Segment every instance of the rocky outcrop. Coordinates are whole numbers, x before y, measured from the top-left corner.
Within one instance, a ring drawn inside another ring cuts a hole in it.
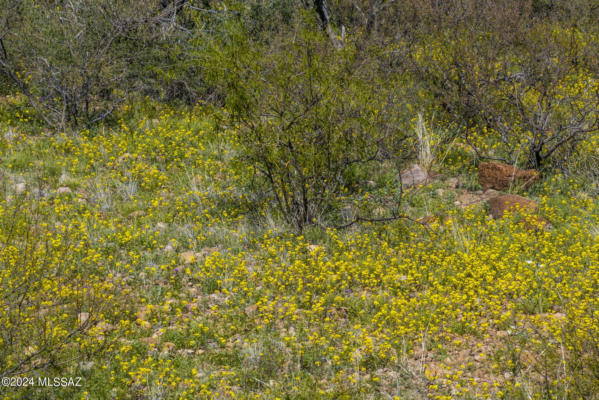
[[[539,173],[535,170],[523,170],[513,166],[497,162],[482,162],[478,168],[478,179],[480,184],[485,190],[491,188],[497,190],[503,190],[507,189],[514,184],[522,185],[527,188],[539,179]]]
[[[535,212],[538,208],[538,203],[534,201],[518,195],[507,194],[494,197],[488,200],[489,206],[489,214],[495,219],[502,218],[506,212],[524,211],[528,213]]]

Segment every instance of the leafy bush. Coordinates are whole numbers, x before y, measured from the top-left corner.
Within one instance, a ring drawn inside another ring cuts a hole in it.
[[[598,46],[597,36],[579,29],[537,18],[533,9],[505,1],[480,11],[469,6],[462,14],[456,12],[442,18],[441,28],[431,33],[424,34],[427,40],[421,40],[407,51],[415,76],[429,91],[451,122],[459,127],[464,137],[482,157],[513,163],[524,163],[533,168],[557,164],[575,154],[577,144],[599,129],[599,83],[594,55]]]
[[[151,60],[153,68],[157,68],[168,59],[163,45],[173,29],[169,15],[173,13],[175,4],[163,8],[158,0],[134,0],[126,2],[100,1],[93,2],[80,0],[63,4],[50,1],[19,0],[2,2],[3,15],[0,21],[0,70],[28,99],[40,118],[49,126],[63,128],[69,125],[90,125],[105,118],[132,92],[141,90],[152,77],[152,70],[146,69],[145,64]]]
[[[239,49],[239,41],[242,37],[233,33],[228,43],[215,53],[213,75],[227,94],[227,104],[233,122],[237,124],[237,133],[244,148],[243,159],[256,170],[269,186],[278,207],[287,221],[301,231],[305,226],[321,220],[325,213],[330,210],[335,200],[348,186],[347,178],[352,167],[382,158],[386,143],[393,135],[395,139],[406,136],[391,124],[394,113],[389,89],[372,74],[372,66],[358,58],[350,43],[341,51],[336,50],[324,35],[313,29],[300,29],[293,41],[274,44],[267,51],[272,55],[267,58],[254,57],[253,48],[242,52],[245,56],[233,56],[232,52]]]

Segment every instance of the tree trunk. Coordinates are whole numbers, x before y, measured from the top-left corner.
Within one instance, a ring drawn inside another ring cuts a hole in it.
[[[334,46],[338,49],[343,48],[343,37],[340,41],[335,34],[330,24],[330,17],[327,5],[326,4],[326,0],[314,0],[314,7],[319,16],[322,26],[329,36]],[[342,30],[342,36],[344,36],[344,27]]]

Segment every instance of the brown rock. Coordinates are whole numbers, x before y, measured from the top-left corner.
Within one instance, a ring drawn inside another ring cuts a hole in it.
[[[452,177],[454,178],[451,178],[447,179],[446,183],[449,189],[450,188],[455,189],[459,187],[460,183],[458,178]]]
[[[165,342],[162,344],[163,352],[170,352],[176,348],[176,346],[174,343],[170,342]]]
[[[187,311],[191,313],[196,311],[198,307],[197,303],[195,302],[190,302],[192,303],[187,303],[186,306]]]
[[[456,199],[461,207],[466,207],[479,203],[483,201],[483,198],[479,194],[467,192],[462,194]]]
[[[246,315],[253,315],[257,310],[257,305],[253,304],[255,305],[249,305],[245,307],[244,311]]]
[[[426,170],[418,165],[414,164],[405,170],[401,172],[401,182],[404,187],[408,187],[421,185],[425,183],[429,180],[429,176]]]
[[[154,337],[148,337],[139,339],[140,341],[141,342],[150,345],[154,345],[158,343],[158,338]]]
[[[499,193],[497,190],[492,189],[488,189],[483,193],[483,197],[486,199],[488,199],[496,196],[500,194]]]
[[[567,316],[563,313],[559,312],[555,313],[540,313],[536,316],[544,319],[565,319],[566,317]]]
[[[26,189],[26,184],[24,183],[17,183],[19,184],[15,185],[15,193],[18,195],[20,195],[24,193]]]
[[[89,319],[90,315],[90,314],[86,312],[83,312],[78,314],[78,319],[82,325]]]
[[[520,210],[530,212],[535,212],[538,208],[538,203],[534,201],[521,196],[508,194],[494,197],[488,200],[490,208],[489,213],[493,218],[498,219],[504,216],[505,212],[512,212]]]
[[[528,187],[539,179],[539,175],[537,171],[533,169],[529,170],[523,170],[511,165],[495,162],[490,162],[486,163],[480,163],[478,170],[478,179],[480,184],[485,190],[491,188],[498,190],[503,190],[507,189],[514,183],[524,185],[524,187]]]
[[[68,194],[72,194],[72,190],[68,187],[59,187],[56,191],[57,195]]]
[[[208,247],[201,249],[200,255],[205,256],[209,256],[215,253],[218,253],[221,249],[220,245],[219,245],[212,247]]]

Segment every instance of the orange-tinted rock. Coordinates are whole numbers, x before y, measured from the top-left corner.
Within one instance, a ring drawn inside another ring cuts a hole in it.
[[[523,170],[513,166],[497,162],[484,162],[479,165],[478,172],[478,179],[480,184],[485,190],[490,188],[498,190],[504,190],[508,188],[513,184],[519,184],[528,187],[539,179],[539,175],[537,171],[533,169],[529,170]]]
[[[538,209],[538,203],[534,201],[521,196],[508,194],[490,198],[488,201],[490,207],[489,214],[496,219],[503,217],[506,212],[525,211],[531,213]]]

